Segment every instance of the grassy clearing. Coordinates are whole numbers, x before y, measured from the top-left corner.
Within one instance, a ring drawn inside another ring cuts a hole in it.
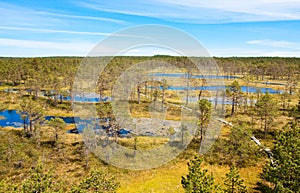
[[[131,193],[150,192],[165,193],[169,192],[172,193],[179,192],[184,192],[181,186],[181,176],[187,174],[187,169],[186,162],[180,162],[175,164],[171,163],[167,165],[156,169],[141,171],[131,171],[126,175],[120,175],[118,178],[121,184],[121,188],[116,192],[120,193],[124,193],[126,192]]]
[[[84,152],[84,148],[81,135],[73,134],[61,134],[59,138],[61,144],[60,148],[54,147],[49,143],[54,137],[52,128],[44,127],[39,146],[33,141],[20,136],[21,129],[14,129],[10,128],[0,129],[8,135],[2,139],[3,144],[8,144],[8,138],[15,149],[10,163],[4,164],[0,167],[4,175],[0,177],[9,176],[18,181],[25,177],[30,167],[35,164],[36,160],[40,157],[42,157],[47,167],[54,171],[56,177],[63,182],[66,190],[70,187],[72,183],[77,182],[88,172],[85,169],[86,158]],[[185,176],[188,172],[187,161],[185,158],[178,158],[164,165],[154,169],[140,171],[136,171],[121,169],[105,164],[91,153],[88,157],[89,168],[100,168],[107,171],[116,176],[121,185],[117,192],[120,193],[137,193],[141,192],[170,193],[184,192],[181,183],[181,176]],[[240,173],[250,191],[255,187],[257,182],[260,181],[259,174],[261,172],[263,163],[259,163],[254,167],[249,167],[240,169]],[[229,171],[229,167],[220,165],[204,165],[214,176],[217,183],[222,183],[225,178],[225,174]],[[148,149],[164,143],[168,140],[164,138],[138,137],[138,147]],[[128,139],[119,139],[123,144],[129,147],[133,147],[133,138]],[[22,156],[24,166],[20,169],[14,169],[14,164],[19,161]],[[192,158],[192,153],[188,150],[181,156]],[[222,136],[227,134],[227,127],[222,132]],[[26,146],[26,151],[23,150]]]
[[[81,135],[73,134],[64,134],[60,136],[61,148],[53,147],[48,142],[54,138],[54,130],[45,126],[40,140],[41,144],[40,146],[35,143],[20,136],[14,136],[8,135],[2,138],[1,146],[6,146],[10,143],[15,148],[8,163],[2,164],[0,168],[1,179],[5,177],[10,177],[14,180],[19,181],[27,175],[29,168],[33,166],[38,158],[42,157],[45,164],[55,172],[57,178],[64,182],[65,189],[68,189],[73,182],[78,182],[87,172],[85,169],[86,158],[83,150],[84,148]],[[118,193],[155,192],[155,193],[174,192],[185,192],[181,186],[181,176],[186,175],[188,171],[186,158],[192,158],[191,153],[186,151],[182,156],[158,168],[141,171],[133,171],[115,168],[104,163],[92,154],[89,154],[89,168],[99,168],[109,171],[111,174],[116,175],[121,184]],[[233,117],[228,117],[227,120],[235,124],[242,123],[246,123],[254,134],[258,137],[265,146],[272,147],[273,140],[270,138],[264,139],[261,137],[263,132],[260,128],[260,121],[258,118],[254,119],[254,124],[251,124],[251,117],[240,113],[243,109],[238,109],[239,113]],[[260,181],[259,175],[261,172],[264,161],[260,161],[257,165],[240,169],[241,178],[243,179],[250,192],[255,192],[256,183]],[[154,148],[166,143],[169,139],[165,138],[143,137],[138,137],[137,144],[137,149],[149,149]],[[220,165],[204,165],[208,170],[213,173],[216,181],[221,184],[225,178],[225,174],[229,171],[229,167]],[[134,117],[150,117],[149,110],[150,103],[144,101],[140,104],[134,103],[131,115]],[[15,93],[0,94],[0,103],[7,103],[10,109],[16,109],[21,101]],[[67,116],[73,116],[72,111],[51,106],[47,106],[46,111],[46,115]],[[274,122],[270,132],[278,132],[291,119],[284,115],[280,115]],[[170,106],[167,112],[167,119],[176,120],[180,115],[180,109],[176,107]],[[134,145],[134,138],[119,138],[119,144],[129,148],[133,149]],[[220,138],[226,138],[230,131],[229,127],[223,126]],[[4,128],[0,133],[5,132],[13,132],[11,133],[21,132],[22,129],[8,128]],[[297,95],[291,95],[291,100],[290,105],[295,105],[298,101]],[[23,163],[23,167],[15,170],[14,166],[20,159]],[[75,125],[69,125],[65,130],[71,129]],[[230,105],[226,105],[227,113],[230,109]],[[41,104],[45,102],[45,99],[40,99]],[[276,97],[280,102],[280,96],[272,95]],[[178,102],[177,98],[171,102]],[[268,85],[271,89],[276,87]],[[1,160],[1,164],[7,161]],[[10,151],[11,146],[6,148]],[[157,105],[162,104],[157,101]],[[165,92],[168,95],[172,93]],[[239,82],[244,85],[243,81]]]
[[[176,163],[171,162],[166,165],[155,169],[143,171],[131,171],[127,174],[122,174],[118,175],[118,180],[119,178],[121,184],[121,188],[116,192],[121,193],[140,193],[144,192],[167,193],[177,193],[185,192],[181,185],[181,177],[187,175],[188,171],[187,166],[187,161],[181,161]],[[249,167],[240,169],[240,173],[241,177],[245,182],[245,184],[248,188],[249,192],[256,192],[252,189],[255,188],[258,181],[260,181],[259,176],[262,170],[261,164],[255,167]],[[229,170],[229,166],[209,165],[205,165],[204,167],[213,174],[217,183],[222,184],[225,178],[226,174]]]
[[[151,149],[159,146],[164,144],[168,142],[170,140],[167,138],[160,137],[156,137],[138,136],[140,137],[136,137],[136,145],[137,149],[143,149],[141,150]],[[131,149],[134,149],[134,145],[135,141],[134,137],[130,137],[132,138],[118,138],[118,144],[122,145],[123,146],[127,147]]]

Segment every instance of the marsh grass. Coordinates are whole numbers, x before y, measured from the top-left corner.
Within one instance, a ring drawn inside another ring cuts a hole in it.
[[[168,142],[169,140],[169,138],[163,137],[153,137],[143,136],[139,136],[137,137],[136,138],[136,148],[140,150],[146,150],[155,148],[164,144]],[[132,149],[134,149],[135,142],[135,138],[133,137],[129,138],[119,138],[117,143],[125,147]]]

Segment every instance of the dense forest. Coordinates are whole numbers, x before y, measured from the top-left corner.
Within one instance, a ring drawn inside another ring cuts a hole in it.
[[[141,81],[129,95],[129,111],[132,117],[141,118],[149,118],[149,108],[153,105],[167,111],[166,115],[167,119],[176,121],[181,114],[179,105],[193,108],[193,102],[196,106],[197,116],[197,131],[190,144],[177,158],[166,164],[157,168],[143,171],[135,171],[114,167],[100,160],[89,150],[75,124],[66,124],[62,118],[74,116],[72,102],[78,93],[74,93],[74,83],[78,69],[84,58],[78,57],[14,58],[0,58],[0,112],[15,110],[24,122],[18,127],[0,127],[0,192],[171,192],[300,192],[300,124],[300,62],[300,58],[254,57],[211,58],[218,66],[226,88],[224,94],[222,111],[226,120],[231,123],[223,126],[220,136],[206,154],[198,156],[199,147],[208,128],[209,122],[216,104],[208,100],[209,92],[201,89],[209,85],[203,77],[199,78],[195,72],[191,73],[187,67],[191,62],[188,57],[157,56],[149,57],[132,57],[128,56],[108,58],[108,64],[96,82],[94,93],[100,99],[93,104],[97,110],[97,117],[108,118],[109,122],[105,127],[112,140],[119,144],[134,150],[154,148],[165,143],[175,131],[171,126],[164,128],[165,132],[154,133],[150,135],[121,137],[121,128],[113,114],[111,100],[115,83],[123,72],[138,63],[145,61],[158,61],[171,64],[187,73],[186,88],[199,88],[183,91],[186,98],[182,105],[173,92],[168,90],[167,81]],[[46,121],[45,116],[54,116]],[[250,93],[250,87],[257,89]],[[190,99],[194,97],[195,101],[190,103]],[[272,94],[268,89],[276,91]],[[0,120],[6,118],[0,116]]]

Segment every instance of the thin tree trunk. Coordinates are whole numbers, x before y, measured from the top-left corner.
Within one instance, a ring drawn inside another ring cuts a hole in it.
[[[189,88],[190,90],[189,86],[190,88],[189,81],[189,73],[187,76],[187,86],[186,99],[186,106],[188,106],[189,98]]]
[[[58,140],[58,137],[57,128],[55,128],[55,142],[59,141]]]
[[[235,109],[235,97],[232,97],[232,103],[231,116],[233,116]]]
[[[163,112],[164,110],[164,105],[165,95],[165,91],[163,87],[162,103],[162,104],[161,108]]]
[[[148,92],[147,87],[147,81],[143,84],[145,84],[145,90],[144,94],[147,99],[147,90]]]
[[[54,99],[54,106],[56,107],[58,103],[58,97],[56,93],[55,92]]]
[[[34,131],[33,130],[33,125],[31,120],[29,120],[30,126],[30,132]]]
[[[202,93],[202,89],[201,87],[198,95],[198,101],[200,101]]]
[[[35,90],[35,99],[38,99],[38,90]]]
[[[140,87],[139,84],[137,88],[138,100],[138,104],[140,104],[140,98],[141,90],[140,92]]]
[[[264,138],[266,138],[267,134],[267,119],[265,115],[265,120],[264,124],[265,122],[264,127]]]

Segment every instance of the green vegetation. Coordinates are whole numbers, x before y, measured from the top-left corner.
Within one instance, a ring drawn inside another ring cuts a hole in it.
[[[43,114],[43,109],[39,104],[29,97],[30,98],[25,98],[21,101],[19,110],[22,118],[24,121],[24,132],[27,134],[32,135],[34,131],[35,131],[37,126],[43,117],[44,113]],[[25,121],[26,119],[29,120],[29,125],[26,126],[26,122]],[[29,130],[28,128],[29,126]]]
[[[245,185],[244,186],[244,182],[241,178],[240,180],[240,175],[238,170],[237,169],[233,164],[230,168],[230,171],[226,174],[226,178],[224,182],[224,184],[226,188],[224,190],[225,193],[243,193],[247,192],[247,189]]]
[[[198,124],[200,128],[199,133],[199,134],[201,141],[205,135],[206,129],[207,131],[207,125],[208,127],[210,116],[211,118],[212,104],[206,99],[202,99],[198,101],[199,109],[199,119]]]
[[[243,133],[248,130],[245,127],[241,125],[238,130],[236,127],[230,128],[229,134],[217,140],[210,151],[206,155],[206,160],[211,164],[223,164],[230,165],[234,164],[238,167],[243,168],[241,167],[255,166],[260,159],[261,161],[262,154],[257,146],[250,140],[248,136]]]
[[[188,168],[189,172],[187,176],[186,177],[182,177],[182,185],[185,190],[186,193],[212,193],[217,191],[218,190],[218,186],[214,184],[214,179],[212,174],[208,174],[208,170],[206,169],[202,169],[203,158],[199,157],[201,156],[196,155],[194,159],[189,163],[188,164]]]
[[[92,170],[90,174],[81,181],[79,185],[76,185],[72,187],[71,193],[115,193],[117,188],[119,187],[119,181],[118,183],[115,177],[111,177],[107,174],[104,173],[100,170]]]
[[[47,121],[47,125],[55,129],[54,133],[55,135],[54,142],[56,145],[57,147],[59,144],[59,134],[57,133],[66,132],[63,130],[66,126],[65,122],[60,118],[56,117],[57,118],[51,118],[50,121]]]
[[[195,155],[194,159],[191,160],[188,164],[188,174],[185,178],[183,175],[181,182],[184,189],[186,193],[212,193],[216,192],[233,193],[246,193],[247,189],[242,179],[240,179],[240,175],[238,169],[234,165],[234,164],[230,166],[230,169],[228,173],[226,173],[226,178],[223,183],[224,188],[220,188],[222,186],[215,182],[212,172],[209,175],[209,171],[203,167],[203,163],[204,159],[198,155]]]
[[[299,164],[300,156],[300,127],[295,123],[285,127],[283,132],[277,135],[274,146],[274,150],[273,150],[275,162],[275,166],[269,164],[265,166],[262,174],[262,178],[265,179],[275,185],[274,191],[281,192],[300,192],[300,187],[299,183],[300,179],[300,162]]]
[[[138,136],[140,137],[134,136],[136,137],[126,138],[119,138],[117,143],[125,147],[132,149],[143,149],[141,150],[151,149],[157,147],[166,143],[169,141],[169,138],[163,137],[156,137]]]
[[[238,82],[236,80],[231,84],[229,85],[226,91],[228,96],[233,98],[232,99],[231,116],[233,116],[236,110],[235,110],[238,103],[238,99],[240,98],[242,93],[241,92],[241,88]]]
[[[264,135],[266,138],[269,129],[272,125],[272,123],[276,117],[278,113],[278,110],[277,101],[275,101],[271,95],[268,92],[260,98],[256,103],[255,106],[256,106],[255,110],[258,116],[260,117],[261,121],[261,129],[263,125],[264,131]]]
[[[76,57],[51,57],[49,58],[0,58],[0,110],[11,109],[18,110],[24,120],[29,120],[28,125],[23,123],[22,128],[0,128],[0,192],[131,192],[254,192],[299,192],[299,159],[299,143],[300,100],[299,96],[300,58],[215,58],[224,75],[240,77],[234,80],[224,78],[227,86],[226,100],[230,103],[223,108],[226,120],[232,123],[237,127],[223,126],[221,134],[212,147],[205,155],[193,157],[199,150],[199,144],[206,131],[215,106],[204,97],[210,97],[209,91],[195,91],[187,89],[182,91],[185,101],[181,101],[174,91],[167,89],[167,80],[140,82],[130,94],[129,114],[135,118],[149,118],[153,112],[158,117],[165,111],[167,120],[180,120],[181,112],[180,105],[187,105],[191,108],[195,107],[197,115],[199,136],[194,138],[188,148],[171,162],[158,168],[142,171],[132,171],[113,167],[101,161],[85,147],[81,135],[66,133],[66,130],[72,129],[75,125],[66,125],[59,117],[46,122],[42,119],[45,115],[66,116],[73,116],[71,102],[62,99],[68,96],[72,97],[74,79],[82,58]],[[159,60],[172,64],[188,75],[184,82],[174,80],[174,84],[188,87],[197,86],[208,86],[204,78],[194,78],[194,69],[187,69],[187,57],[157,56],[153,57],[115,57],[105,68],[96,84],[95,93],[102,97],[111,96],[114,83],[120,75],[130,67],[145,60]],[[119,144],[134,150],[147,150],[166,144],[179,128],[179,138],[183,144],[187,134],[187,126],[181,125],[180,127],[166,126],[165,136],[132,136],[128,138],[119,138],[115,135],[111,138]],[[110,102],[95,103],[97,117],[110,118],[112,126],[108,132],[117,131],[120,127],[115,119]],[[254,135],[264,145],[271,148],[275,165],[271,164],[267,156],[244,132]],[[258,90],[256,94],[247,91],[250,86],[284,90],[281,94],[264,94]],[[78,111],[84,115],[87,111],[86,106],[82,104]],[[192,97],[198,99],[196,104],[188,101]],[[241,86],[246,86],[246,92],[241,92]]]
[[[26,179],[21,182],[20,189],[18,192],[26,193],[31,192],[44,192],[46,193],[55,192],[54,183],[53,177],[52,174],[46,171],[44,171],[44,167],[41,161],[39,160],[36,167],[31,171],[29,176]]]

